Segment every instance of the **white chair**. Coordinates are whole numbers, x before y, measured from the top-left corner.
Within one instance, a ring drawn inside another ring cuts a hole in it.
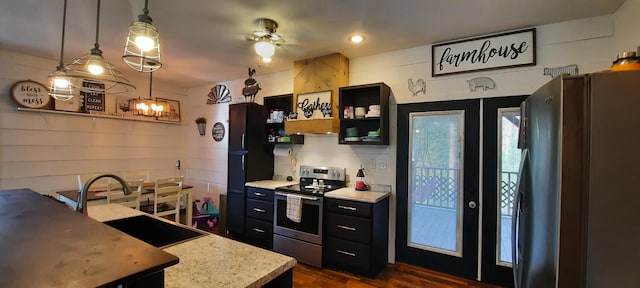
[[[159,216],[175,215],[175,222],[179,223],[180,204],[182,196],[182,188],[184,176],[174,176],[176,177],[157,178],[155,182],[154,199],[154,215]],[[159,207],[163,207],[165,203],[168,207],[175,206],[171,209],[160,211]]]
[[[141,179],[137,180],[126,180],[127,185],[129,185],[131,189],[132,193],[128,195],[125,195],[122,190],[122,186],[118,181],[112,180],[107,183],[107,189],[106,193],[107,199],[107,203],[117,203],[140,211],[140,202],[143,186],[144,181]]]

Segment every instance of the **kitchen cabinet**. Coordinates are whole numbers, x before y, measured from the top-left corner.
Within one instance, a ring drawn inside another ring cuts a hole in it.
[[[340,121],[339,144],[360,145],[389,145],[389,107],[390,87],[383,83],[375,83],[364,85],[341,87],[339,94],[339,111]],[[362,117],[355,117],[355,111],[359,107],[365,110],[366,114]],[[379,105],[379,114],[370,109],[372,105]],[[379,136],[373,137],[368,133],[379,131]],[[349,114],[354,115],[352,118]]]
[[[283,112],[283,118],[281,122],[271,117],[267,117],[266,124],[267,138],[264,140],[268,143],[275,143],[304,144],[304,135],[300,134],[294,134],[290,135],[285,132],[285,123],[287,120],[289,115],[292,111],[293,94],[286,94],[282,95],[264,97],[264,104],[270,116],[272,112],[277,111]]]
[[[229,104],[229,142],[227,188],[227,233],[231,235],[240,236],[244,235],[245,229],[245,182],[270,179],[273,175],[273,145],[265,145],[266,133],[264,126],[264,122],[267,116],[267,111],[264,106],[252,103]]]
[[[373,278],[385,267],[388,261],[388,239],[389,217],[389,196],[374,203],[330,198],[326,198],[326,237],[325,262],[327,267],[339,269]]]
[[[252,187],[246,187],[246,235],[249,243],[271,250],[273,247],[273,233],[274,203],[274,190]]]

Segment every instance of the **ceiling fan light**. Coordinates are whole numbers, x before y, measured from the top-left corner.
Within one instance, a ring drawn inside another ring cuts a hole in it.
[[[255,52],[263,58],[269,58],[274,55],[275,51],[275,46],[271,43],[267,41],[261,40],[263,41],[256,42],[254,46],[255,50]]]
[[[263,57],[262,60],[262,62],[266,63],[270,63],[272,62],[272,58],[270,57]]]

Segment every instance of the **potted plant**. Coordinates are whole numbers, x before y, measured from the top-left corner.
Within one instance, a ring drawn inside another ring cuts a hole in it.
[[[195,123],[197,124],[198,130],[200,135],[205,135],[206,125],[206,118],[204,117],[198,117],[197,119],[196,117]]]

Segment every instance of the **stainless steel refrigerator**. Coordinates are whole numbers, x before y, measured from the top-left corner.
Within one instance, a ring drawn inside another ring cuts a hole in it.
[[[604,72],[587,75],[557,77],[536,91],[522,105],[523,118],[520,135],[522,155],[513,223],[513,258],[515,287],[640,287],[640,153],[640,71]]]

